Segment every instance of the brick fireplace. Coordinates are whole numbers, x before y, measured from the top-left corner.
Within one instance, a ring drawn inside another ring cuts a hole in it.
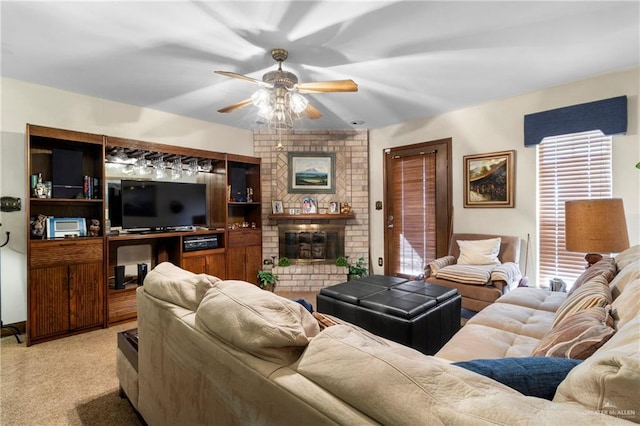
[[[287,267],[274,267],[273,272],[279,275],[278,288],[288,291],[318,291],[323,287],[346,281],[347,267],[335,267],[335,258],[342,253],[352,259],[369,258],[368,237],[369,220],[368,173],[368,132],[364,130],[321,131],[317,130],[296,130],[283,133],[280,138],[273,130],[254,131],[254,151],[262,160],[261,169],[263,217],[263,259],[270,261],[285,256],[281,250],[286,250],[286,233],[289,232],[289,254],[293,254],[295,237],[295,252],[298,259],[292,260],[292,265]],[[289,193],[288,188],[288,152],[335,152],[335,193]],[[276,200],[282,201],[284,212],[301,207],[302,198],[308,196],[316,197],[320,212],[328,208],[330,202],[348,202],[352,207],[353,218],[339,219],[330,214],[314,215],[312,219],[301,215],[292,218],[282,219],[271,217],[271,201]],[[276,148],[281,139],[283,150]],[[341,228],[338,234],[334,235],[336,228]],[[334,239],[341,240],[335,245]],[[285,244],[281,247],[282,238]]]

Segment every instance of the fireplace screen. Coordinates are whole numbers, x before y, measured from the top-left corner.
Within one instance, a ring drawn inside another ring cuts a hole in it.
[[[281,224],[279,227],[279,257],[288,257],[292,264],[301,264],[318,263],[333,264],[338,257],[344,255],[344,225],[322,224],[291,224],[287,225]]]

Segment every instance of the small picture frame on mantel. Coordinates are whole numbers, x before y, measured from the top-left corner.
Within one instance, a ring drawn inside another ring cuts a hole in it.
[[[283,202],[278,200],[274,200],[273,202],[272,200],[272,213],[275,214],[282,214],[284,213]]]
[[[339,214],[340,212],[340,206],[339,202],[335,201],[331,201],[329,204],[328,214]]]

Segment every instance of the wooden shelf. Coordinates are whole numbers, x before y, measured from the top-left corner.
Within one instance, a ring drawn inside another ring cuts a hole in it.
[[[102,203],[103,201],[102,199],[74,198],[30,198],[30,202],[41,203]]]
[[[355,219],[355,213],[341,214],[306,214],[292,215],[282,213],[284,214],[270,214],[268,217],[269,220],[273,220],[277,221],[284,220],[338,220]]]

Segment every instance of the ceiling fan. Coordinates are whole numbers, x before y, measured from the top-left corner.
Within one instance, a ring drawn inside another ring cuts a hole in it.
[[[359,90],[357,85],[352,79],[303,83],[299,83],[296,75],[290,72],[282,70],[282,64],[288,57],[288,51],[281,48],[271,49],[271,56],[278,64],[278,69],[264,74],[261,81],[244,75],[226,71],[215,71],[216,73],[230,77],[248,81],[257,85],[259,89],[249,98],[218,110],[221,113],[228,113],[252,104],[259,108],[259,115],[271,123],[275,123],[276,128],[290,127],[290,122],[304,115],[311,119],[319,119],[322,115],[319,110],[309,103],[302,93],[353,92]],[[287,125],[279,126],[283,123]]]

